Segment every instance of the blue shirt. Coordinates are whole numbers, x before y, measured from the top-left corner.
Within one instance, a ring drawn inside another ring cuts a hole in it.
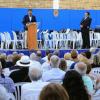
[[[9,93],[11,93],[15,92],[15,88],[13,80],[11,78],[4,76],[5,77],[1,76],[0,77],[0,84],[4,86],[6,88]]]

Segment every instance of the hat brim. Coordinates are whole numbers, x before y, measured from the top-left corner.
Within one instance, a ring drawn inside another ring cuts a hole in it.
[[[16,62],[16,65],[19,66],[26,67],[30,67],[32,63],[31,59],[29,63],[21,63],[21,60],[20,60]]]

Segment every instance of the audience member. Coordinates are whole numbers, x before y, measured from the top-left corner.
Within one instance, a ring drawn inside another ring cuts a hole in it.
[[[7,100],[7,92],[5,88],[0,84],[0,100]]]
[[[80,74],[74,70],[69,70],[71,71],[67,71],[63,80],[63,86],[66,90],[67,91],[69,96],[69,100],[90,100],[89,97],[89,96],[84,85],[82,78]]]
[[[13,66],[9,69],[12,70],[20,69],[18,65],[16,65],[17,61],[20,60],[21,56],[20,57],[18,54],[14,55],[13,56]]]
[[[50,59],[53,54],[51,53],[49,53],[48,56],[48,60],[42,64],[42,66],[43,72],[47,71],[51,69],[50,63]]]
[[[32,63],[32,62],[28,56],[22,56],[20,60],[18,61],[17,61],[16,65],[19,66],[20,69],[13,71],[10,75],[10,76],[13,80],[15,83],[20,82],[30,82],[30,80],[28,76],[28,72],[29,68]]]
[[[72,50],[71,53],[72,62],[73,61],[75,62],[73,63],[72,64],[71,66],[70,69],[74,69],[75,64],[79,61],[78,58],[78,54],[76,50]]]
[[[40,94],[39,100],[69,100],[69,97],[66,91],[60,84],[51,83],[49,84],[43,88],[43,89]]]
[[[65,59],[63,58],[61,58],[60,61],[59,68],[64,71],[68,70],[67,69],[67,63]]]
[[[7,57],[6,63],[6,67],[9,68],[13,66],[13,55],[11,54],[10,53]]]
[[[9,77],[5,76],[2,71],[2,65],[0,61],[0,84],[1,84],[6,88],[9,93],[13,93],[15,90],[15,88],[13,80]]]
[[[37,59],[37,55],[35,53],[31,53],[33,54],[30,54],[30,60],[33,62],[31,63],[40,64],[39,60],[38,62]]]
[[[30,100],[33,100],[34,99],[34,100],[38,100],[39,94],[40,94],[40,92],[44,86],[48,84],[47,82],[43,82],[41,81],[41,77],[42,77],[42,69],[41,69],[41,65],[35,65],[35,63],[32,64],[32,65],[30,66],[30,68],[29,68],[29,76],[31,81],[31,83],[27,83],[27,84],[25,84],[22,86],[22,97],[23,99],[22,100],[28,100],[29,99],[29,97],[34,98]],[[27,98],[27,95],[30,95],[30,96],[28,96],[28,98]],[[30,95],[30,92],[31,92],[31,95]],[[32,93],[34,93],[32,94]],[[25,95],[25,94],[27,94]]]
[[[43,64],[45,62],[42,58],[41,50],[40,52],[38,49],[37,54],[37,61],[41,63],[39,64]]]
[[[67,69],[71,69],[70,68],[72,64],[73,63],[75,62],[71,60],[71,53],[65,53],[64,56],[65,61],[66,59],[67,65]]]
[[[85,52],[86,58],[87,58],[89,63],[92,64],[93,62],[92,58],[91,60],[92,56],[92,55],[90,51],[89,50]]]
[[[48,61],[48,56],[50,52],[50,50],[46,50],[46,56],[42,58],[45,62]]]
[[[65,72],[60,69],[59,68],[59,64],[60,60],[58,56],[54,55],[53,55],[50,60],[51,68],[51,70],[44,72],[42,78],[43,81],[50,81],[48,82],[58,80],[62,81],[63,78],[65,74]]]
[[[94,93],[93,84],[93,83],[90,77],[86,74],[87,70],[87,65],[86,64],[82,62],[78,62],[75,66],[75,70],[80,73],[81,76],[82,74],[82,77],[84,84],[86,87],[88,91],[88,93],[92,95]]]
[[[53,55],[55,55],[59,57],[60,53],[59,54],[59,50],[55,50],[53,53]]]
[[[94,55],[93,59],[93,63],[91,64],[92,66],[92,68],[100,67],[100,59],[98,55]]]

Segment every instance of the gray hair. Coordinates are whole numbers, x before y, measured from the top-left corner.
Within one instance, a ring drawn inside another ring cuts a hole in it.
[[[30,56],[31,61],[32,60],[36,60],[37,56],[35,53],[32,53]]]
[[[60,60],[58,56],[54,55],[50,58],[51,67],[55,68],[59,67]]]
[[[31,65],[29,68],[29,76],[31,80],[31,81],[35,81],[39,80],[42,76],[42,73],[41,64],[37,62],[35,62],[32,64]]]
[[[75,70],[81,74],[81,75],[85,75],[87,70],[87,65],[86,64],[82,62],[79,62],[75,64]]]
[[[5,88],[0,84],[0,100],[7,100],[7,92]]]

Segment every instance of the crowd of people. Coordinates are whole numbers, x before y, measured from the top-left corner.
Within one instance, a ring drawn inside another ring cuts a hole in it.
[[[96,54],[94,54],[95,49],[90,49],[90,50],[83,52],[79,54],[77,50],[72,50],[71,52],[67,52],[65,53],[63,58],[59,58],[59,51],[49,52],[51,51],[47,50],[46,51],[45,57],[42,57],[42,52],[39,50],[30,54],[29,56],[22,53],[13,52],[12,54],[6,55],[5,53],[1,53],[0,56],[0,100],[8,100],[8,94],[13,94],[14,97],[16,89],[15,84],[22,82],[24,82],[21,88],[21,100],[28,100],[30,97],[30,100],[100,100],[100,74],[99,70],[98,72],[92,71],[95,69],[100,67],[100,51]]]

